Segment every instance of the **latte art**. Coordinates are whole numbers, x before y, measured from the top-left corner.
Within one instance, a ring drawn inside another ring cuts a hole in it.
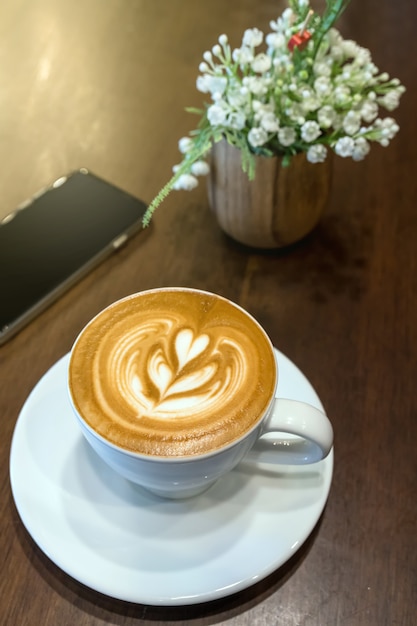
[[[73,348],[70,367],[70,391],[75,407],[89,425],[105,438],[124,448],[150,455],[182,456],[203,453],[230,443],[252,427],[268,406],[274,394],[275,382],[274,357],[268,340],[256,322],[240,309],[223,298],[194,290],[171,289],[150,291],[127,298],[106,309],[87,326]],[[261,389],[258,380],[265,381]]]
[[[151,328],[155,333],[154,341],[147,350],[148,340],[144,340],[142,347],[132,346],[132,351],[125,355],[127,359],[119,373],[113,366],[121,361],[116,357],[109,362],[109,371],[111,378],[119,380],[119,388],[132,411],[136,411],[139,418],[145,416],[162,419],[178,418],[214,410],[225,394],[233,394],[248,368],[239,345],[225,339],[214,342],[206,333],[195,337],[191,329],[184,328],[175,333],[175,328],[165,328],[162,320],[159,328]],[[152,341],[153,334],[145,327],[144,332]],[[163,342],[158,338],[163,334],[165,338]],[[134,340],[141,340],[137,335]]]

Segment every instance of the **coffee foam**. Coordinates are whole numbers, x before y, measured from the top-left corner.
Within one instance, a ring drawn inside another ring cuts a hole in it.
[[[76,409],[96,432],[117,445],[129,450],[157,456],[184,456],[205,453],[236,440],[255,424],[267,408],[274,394],[276,379],[274,357],[269,341],[257,323],[240,309],[221,297],[195,290],[169,289],[143,292],[115,303],[96,317],[84,330],[73,348],[69,373],[70,392]]]

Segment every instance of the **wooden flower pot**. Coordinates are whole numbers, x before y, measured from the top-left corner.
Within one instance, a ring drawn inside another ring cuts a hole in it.
[[[257,157],[255,180],[249,181],[247,175],[242,171],[240,151],[225,141],[221,141],[213,146],[210,157],[210,173],[208,181],[209,202],[221,228],[234,239],[246,245],[258,248],[277,248],[287,246],[303,238],[314,229],[323,214],[327,204],[331,182],[331,161],[314,164],[308,162],[304,152],[293,157],[289,166],[284,167],[280,158]]]

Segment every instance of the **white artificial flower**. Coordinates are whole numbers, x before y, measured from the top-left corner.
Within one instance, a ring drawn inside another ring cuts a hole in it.
[[[392,139],[399,130],[399,127],[393,118],[388,117],[383,120],[383,124],[384,129],[388,131],[387,134],[388,134],[390,139]]]
[[[183,137],[179,140],[178,145],[179,151],[183,154],[185,154],[190,151],[193,145],[193,140],[189,137]]]
[[[232,111],[228,116],[226,122],[227,126],[233,129],[237,130],[241,130],[245,127],[246,121],[246,117],[242,111]]]
[[[364,121],[368,123],[372,122],[376,118],[378,114],[378,106],[376,102],[371,100],[365,100],[362,105],[361,110],[361,115]]]
[[[183,190],[190,191],[198,185],[198,181],[196,177],[190,174],[182,174],[173,186],[173,189],[178,190]]]
[[[331,127],[334,123],[337,115],[334,109],[329,105],[325,105],[318,110],[317,115],[318,122],[321,128],[326,129]]]
[[[371,63],[371,54],[369,50],[365,48],[361,47],[359,47],[357,51],[356,56],[355,62],[361,66],[364,66],[370,63]]]
[[[267,72],[271,67],[272,63],[271,59],[268,55],[264,53],[259,53],[254,59],[251,64],[252,69],[256,72],[261,74]]]
[[[367,64],[367,70],[371,76],[374,76],[378,74],[379,70],[377,66],[372,62],[371,62]]]
[[[302,92],[302,98],[301,107],[304,112],[308,113],[316,110],[320,106],[320,102],[313,90],[307,89]]]
[[[208,76],[206,75],[200,75],[199,77],[198,75],[196,82],[196,86],[197,90],[203,93],[208,93],[209,89],[207,80]]]
[[[355,71],[355,66],[351,63],[346,63],[343,67],[343,71],[340,79],[338,80],[342,80],[345,82],[349,82],[350,78],[351,79],[352,75]]]
[[[278,50],[285,47],[286,45],[286,40],[283,34],[272,32],[274,33],[269,33],[266,37],[266,42],[269,48],[273,50]]]
[[[305,123],[305,118],[304,113],[305,113],[300,103],[292,103],[285,111],[286,115],[294,122],[300,126]]]
[[[214,76],[206,74],[198,77],[197,82],[197,89],[205,93],[209,92],[212,94],[217,93],[222,94],[225,92],[228,82],[226,77],[220,76]]]
[[[364,86],[373,82],[373,74],[375,74],[368,69],[363,69],[361,74],[362,78],[362,85]]]
[[[334,148],[336,154],[342,157],[349,157],[353,154],[355,147],[355,141],[350,137],[346,136],[338,139]]]
[[[368,141],[364,137],[360,137],[355,140],[355,144],[353,152],[352,157],[354,161],[359,161],[363,160],[370,150],[370,146]]]
[[[290,55],[285,52],[278,55],[273,58],[273,67],[277,69],[279,71],[286,71],[290,72],[291,71],[291,67],[292,59]]]
[[[344,58],[344,53],[342,47],[339,45],[332,45],[330,52],[332,58],[334,62],[341,63],[343,62]]]
[[[313,71],[316,76],[321,77],[330,77],[331,73],[331,68],[329,64],[322,61],[318,61],[314,63],[313,67]]]
[[[307,152],[306,157],[309,162],[314,163],[319,163],[324,162],[327,156],[327,151],[326,147],[322,144],[315,144],[317,145],[310,146]]]
[[[388,92],[378,99],[378,102],[385,108],[390,111],[396,109],[399,105],[399,101],[401,93],[396,90]]]
[[[226,93],[227,102],[229,103],[231,107],[236,108],[240,108],[244,109],[246,107],[248,100],[247,96],[247,92],[242,94],[242,89],[235,87],[231,87],[233,88],[228,89]]]
[[[399,127],[393,118],[388,117],[384,119],[376,119],[375,126],[379,132],[379,138],[378,140],[381,145],[385,147],[389,145],[390,139],[391,141],[399,130]]]
[[[303,140],[309,143],[313,142],[320,136],[322,132],[317,122],[313,121],[307,121],[302,125],[301,130],[301,136]]]
[[[292,145],[296,140],[296,134],[295,130],[291,127],[284,127],[279,129],[278,135],[278,139],[281,145],[285,146],[286,147]]]
[[[282,16],[283,21],[288,25],[292,25],[295,16],[293,10],[289,7],[283,11]]]
[[[271,101],[271,103],[264,103],[259,100],[253,98],[252,103],[252,109],[255,113],[255,119],[259,120],[264,115],[268,113],[270,113],[274,111],[274,105]]]
[[[331,93],[332,89],[332,85],[330,80],[328,76],[320,75],[314,82],[314,88],[319,97],[323,98]]]
[[[264,78],[260,76],[250,76],[243,78],[243,85],[248,88],[250,92],[257,96],[261,96],[267,93],[268,89],[268,86]]]
[[[351,110],[345,116],[343,120],[343,128],[347,135],[354,135],[359,131],[361,123],[361,117],[359,113]]]
[[[339,31],[335,28],[331,28],[328,32],[327,34],[327,38],[331,46],[335,45],[339,45],[343,40],[343,39]]]
[[[221,103],[223,100],[223,94],[222,94],[219,92],[213,92],[211,96],[213,101],[216,102]]]
[[[195,176],[203,176],[208,174],[210,169],[208,164],[204,161],[200,160],[194,162],[191,167],[191,173]]]
[[[339,131],[342,130],[343,126],[343,115],[341,114],[335,114],[335,117],[333,122],[332,127],[335,131]]]
[[[253,28],[245,30],[242,42],[244,46],[255,47],[259,46],[263,40],[263,32],[256,28]]]
[[[349,99],[351,95],[351,91],[347,85],[342,84],[337,86],[333,93],[336,103],[341,104],[345,104]]]
[[[217,44],[213,46],[212,51],[213,55],[217,57],[220,57],[221,53],[222,55],[222,50],[220,45],[218,44]]]
[[[277,132],[279,129],[279,121],[273,112],[267,112],[262,115],[260,119],[260,123],[261,127],[265,129],[268,132]]]
[[[203,55],[204,60],[208,63],[211,64],[213,63],[212,51],[205,51]]]
[[[262,128],[252,128],[248,134],[248,140],[250,144],[254,147],[258,147],[264,145],[268,140],[268,135],[266,131]]]
[[[291,8],[286,8],[283,13],[281,17],[274,21],[270,21],[270,26],[272,30],[277,32],[286,34],[287,29],[292,26],[294,17],[295,17],[293,12]]]
[[[208,108],[207,113],[207,118],[209,122],[212,126],[223,125],[226,119],[227,115],[227,111],[224,107],[219,104],[214,104]]]
[[[239,64],[242,68],[253,62],[254,56],[253,52],[251,48],[247,46],[241,46],[243,47],[233,50],[232,57],[235,62]]]
[[[340,43],[342,49],[345,56],[345,58],[349,58],[354,59],[359,54],[360,50],[360,48],[357,43],[352,40],[342,40]]]

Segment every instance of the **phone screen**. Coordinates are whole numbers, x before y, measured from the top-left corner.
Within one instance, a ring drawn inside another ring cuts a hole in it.
[[[146,206],[143,202],[91,173],[83,169],[60,179],[2,220],[0,227],[0,344],[64,291],[118,247],[129,236],[141,229],[142,219]]]

